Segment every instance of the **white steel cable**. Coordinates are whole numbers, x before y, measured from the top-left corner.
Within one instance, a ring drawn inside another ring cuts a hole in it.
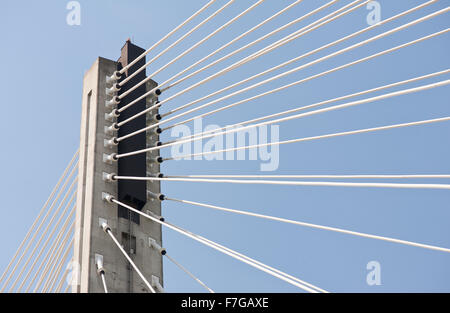
[[[266,268],[282,276],[286,277],[295,281],[301,284],[305,284],[310,287],[316,289],[318,292],[327,293],[329,292],[325,290],[303,281],[294,276],[288,274],[275,268],[263,263],[249,257],[243,254],[228,248],[208,239],[199,235],[197,235],[187,230],[169,223],[167,223],[198,238],[227,251],[258,265]]]
[[[33,293],[37,293],[40,288],[45,286],[50,278],[52,274],[51,270],[55,267],[55,263],[59,260],[60,257],[63,252],[63,249],[66,245],[68,241],[73,233],[72,232],[74,228],[74,223],[72,223],[72,225],[69,231],[65,234],[61,244],[59,246],[55,252],[54,255],[49,261],[44,269],[43,273],[40,276],[40,277],[33,290]]]
[[[436,13],[442,14],[444,10],[449,11],[450,7],[449,8],[436,12],[425,17],[399,27],[395,29],[376,36],[347,48],[338,51],[316,60],[300,66],[260,82],[227,95],[194,108],[159,122],[146,127],[124,136],[118,138],[118,141],[120,141],[150,129],[154,128],[178,118],[189,114],[224,100],[252,89],[300,70],[316,64],[339,54],[360,46],[364,42],[368,42],[379,38],[383,35],[404,29],[405,25],[411,26],[416,24],[418,20],[425,20],[434,17]],[[203,114],[194,117],[176,124],[171,127],[191,121],[199,117],[203,117],[233,107],[288,88],[342,69],[392,52],[431,38],[447,33],[450,29],[446,29],[441,31],[390,49],[385,50],[365,58],[360,59],[335,68],[283,86],[279,87],[257,95],[231,104]]]
[[[314,50],[295,58],[285,62],[279,65],[228,86],[186,104],[178,107],[163,114],[162,117],[172,114],[180,110],[224,92],[254,79],[262,76],[308,56],[335,45],[350,38],[370,30],[383,24],[391,21],[411,12],[428,5],[432,3],[428,2],[413,9],[403,12],[398,15],[382,21],[343,38]],[[338,18],[349,13],[365,4],[365,2],[340,14],[324,21],[315,26],[310,28],[311,25],[301,29],[297,35],[286,39],[287,41],[283,41],[272,44],[275,46],[270,46],[252,55],[249,60],[243,60],[244,64],[249,61],[265,54],[285,44],[329,23]],[[163,104],[164,101],[160,103]],[[243,65],[241,64],[237,66]],[[438,0],[431,0],[434,1]]]
[[[46,293],[51,283],[55,278],[55,275],[59,275],[60,266],[59,265],[63,262],[65,261],[66,253],[64,253],[64,247],[66,247],[67,242],[69,238],[72,238],[72,242],[74,239],[73,232],[68,232],[66,235],[65,242],[59,247],[55,258],[52,260],[51,265],[48,272],[48,276],[46,280],[43,284],[43,287],[42,292]]]
[[[232,24],[233,23],[244,16],[258,6],[264,2],[266,0],[259,0],[253,4],[249,7],[227,22],[221,26],[204,38],[186,50],[178,56],[165,65],[160,68],[148,76],[153,77],[172,64],[182,57],[196,48],[203,43],[208,40],[221,31]]]
[[[450,184],[433,184],[429,183],[425,184],[403,183],[372,183],[350,182],[305,181],[289,181],[267,180],[247,180],[217,179],[171,178],[143,177],[123,176],[114,176],[114,179],[121,180],[132,180],[155,181],[191,182],[206,183],[219,183],[240,184],[273,185],[305,186],[336,187],[348,187],[371,188],[389,188],[412,189],[439,189],[450,190]]]
[[[167,39],[197,16],[218,0],[211,0],[205,5],[187,19],[170,32],[153,45],[142,54],[126,66],[119,71],[121,75],[122,74],[132,66],[135,64],[144,57],[150,52],[164,41]],[[139,72],[146,68],[146,67],[141,67],[135,72]]]
[[[213,293],[215,292],[205,284],[198,278],[189,271],[183,266],[166,253],[165,256],[173,263],[179,268],[187,274],[193,279],[196,281],[208,291],[208,292]]]
[[[190,234],[191,235],[218,247],[247,260],[258,265],[266,268],[278,274],[288,278],[297,282],[301,284],[305,284],[310,287],[316,289],[318,292],[329,293],[325,290],[317,287],[313,285],[303,281],[294,276],[288,274],[284,272],[272,267],[265,264],[247,256],[217,243],[199,235],[193,233],[187,230],[167,222],[170,225],[181,230]]]
[[[47,246],[53,238],[55,233],[59,226],[62,221],[62,219],[66,214],[69,208],[72,204],[74,200],[76,195],[76,191],[75,191],[72,199],[70,199],[66,206],[64,210],[60,215],[51,232],[48,236],[46,241],[35,258],[31,266],[30,266],[26,275],[19,286],[16,292],[20,292],[25,283],[27,282],[29,277],[33,271],[38,261],[39,261]],[[43,258],[41,265],[39,268],[40,269],[43,263],[47,260],[46,258],[52,249],[54,244],[57,244],[58,239],[64,231],[65,232],[69,221],[74,214],[75,210],[75,206],[73,206],[66,218],[66,219],[49,249],[47,250],[46,257]]]
[[[16,279],[13,283],[9,291],[9,293],[13,291],[20,280],[30,261],[33,259],[34,255],[41,244],[43,239],[45,238],[49,230],[52,225],[54,220],[58,215],[60,211],[67,199],[67,198],[72,191],[78,179],[74,179],[67,193],[62,200],[60,204],[51,218],[49,222],[40,237],[37,243],[31,252],[18,275]],[[74,199],[76,192],[73,192],[68,201],[63,211],[60,215],[59,222],[66,213]],[[48,243],[53,239],[52,236],[56,228],[54,227],[50,234],[46,239],[44,243],[43,247],[47,247]]]
[[[170,82],[179,77],[193,68],[202,63],[206,60],[210,58],[226,48],[243,38],[256,30],[284,13],[304,0],[296,0],[295,2],[289,5],[271,16],[249,30],[236,37],[232,40],[223,45],[219,48],[209,54],[191,65],[170,78],[163,82],[150,91],[153,92],[159,88],[166,85]],[[119,113],[126,109],[125,106],[119,109],[118,108]],[[163,90],[166,90],[174,86],[172,85]]]
[[[179,141],[178,144],[187,142],[196,141],[207,138],[217,136],[222,134],[226,134],[238,132],[246,129],[283,122],[323,113],[341,109],[358,105],[364,104],[389,98],[397,96],[404,95],[416,92],[424,91],[430,89],[445,86],[450,84],[450,80],[446,80],[435,83],[430,84],[408,89],[406,89],[377,96],[346,103],[312,111],[297,114],[264,122],[242,127],[214,133],[204,136],[205,135],[196,137],[191,140]],[[314,107],[316,105],[311,105],[304,107],[301,109],[306,109]],[[159,148],[166,147],[163,145],[159,146]]]
[[[205,19],[200,23],[194,27],[184,35],[177,40],[168,47],[154,57],[143,66],[141,67],[141,71],[142,70],[151,64],[179,43],[185,39],[198,29],[224,10],[234,2],[236,0],[230,0],[223,6],[208,17]],[[121,86],[135,76],[139,72],[132,73],[128,78],[119,83],[120,87]],[[123,99],[124,95],[129,93],[125,93],[121,95],[120,94],[119,99]]]
[[[406,127],[422,125],[443,122],[450,120],[450,116],[445,117],[406,123],[396,124],[378,127],[362,129],[351,131],[342,132],[323,135],[293,139],[265,144],[246,146],[222,150],[200,153],[185,155],[175,158],[181,158],[204,155],[232,151],[248,149],[259,147],[277,145],[287,144],[291,143],[304,142],[314,140],[337,137],[349,135],[359,134],[373,132],[382,130],[386,130]],[[174,158],[168,158],[164,160],[176,159]]]
[[[307,227],[330,231],[342,233],[350,235],[385,241],[395,243],[417,247],[427,249],[445,252],[450,253],[450,249],[442,247],[409,241],[393,238],[352,231],[339,228],[332,227],[314,224],[282,218],[266,215],[251,212],[232,209],[196,202],[185,200],[174,199],[170,198],[165,198],[167,200],[208,208],[237,214],[250,216],[265,219]]]
[[[206,78],[200,82],[190,87],[160,102],[163,104],[215,78],[227,73],[232,70],[239,67],[292,41],[299,38],[312,31],[337,19],[359,8],[370,1],[366,1],[348,9],[348,8],[362,1],[363,0],[357,0],[344,6],[306,26],[261,49],[254,53],[238,61],[216,73]],[[295,20],[256,40],[211,63],[196,71],[178,80],[163,90],[173,87],[203,71],[227,59],[235,54],[244,50],[252,46],[262,40],[285,28],[306,18],[328,7],[337,2],[338,1],[330,1],[324,5]]]
[[[72,237],[72,239],[68,246],[67,246],[63,255],[57,266],[56,272],[54,273],[57,273],[54,279],[53,283],[56,283],[58,276],[60,276],[61,272],[62,272],[64,263],[65,263],[69,256],[69,252],[71,251],[73,247],[73,243],[74,239]],[[53,288],[51,288],[47,290],[43,290],[43,293],[51,293]],[[63,275],[63,276],[66,271],[65,269]]]
[[[243,178],[262,179],[260,178],[283,179],[320,179],[324,178],[329,179],[446,179],[450,178],[450,174],[419,174],[409,175],[404,175],[165,175],[164,178],[233,178],[238,179]]]
[[[50,283],[49,286],[46,291],[43,291],[49,293],[53,292],[55,285],[58,281],[58,277],[60,277],[64,265],[65,265],[68,258],[70,259],[69,256],[70,251],[74,250],[73,249],[73,246],[74,238],[72,238],[71,242],[67,248],[66,249],[61,260],[53,277],[54,277],[52,282],[50,286]]]
[[[175,98],[205,83],[210,80],[220,76],[252,60],[262,55],[264,55],[255,53],[212,75],[198,83],[195,84],[162,101],[156,105],[154,105],[139,113],[132,117],[135,118],[150,111]],[[190,74],[169,86],[165,90],[178,84],[182,81],[220,62],[257,42],[255,41],[229,54]],[[302,28],[301,31],[310,28],[316,24],[333,16],[344,9],[363,0],[357,0],[352,3],[314,22],[309,25]],[[340,0],[333,0],[317,9],[312,11],[296,20],[299,21],[314,14]],[[285,44],[283,40],[287,39],[293,34],[291,34],[273,44],[266,47],[258,51],[259,53],[264,51],[273,45],[277,48]],[[128,107],[143,99],[152,93],[155,90],[153,89],[126,105]],[[339,17],[348,13],[356,9],[362,5],[360,5],[338,15]],[[294,21],[266,35],[269,36],[294,22]],[[303,33],[296,37],[297,38],[305,34]],[[336,18],[334,18],[327,21],[330,22]],[[264,36],[260,38],[262,40]]]
[[[298,4],[304,0],[296,0],[296,1],[274,14],[249,30],[245,32],[209,54],[180,72],[165,81],[159,85],[160,87],[164,86],[173,80],[177,78],[203,62],[229,46],[233,44],[264,25],[287,11]],[[163,90],[167,90],[170,88],[174,87],[174,85],[171,85]],[[296,23],[300,21],[300,18],[295,20]],[[266,34],[270,36],[274,34],[272,31],[270,34]],[[280,27],[277,31],[281,31]],[[305,19],[302,16],[301,20]],[[287,27],[285,25],[283,29]],[[260,42],[263,39],[259,39]],[[292,22],[288,24],[291,25]]]
[[[66,290],[65,288],[64,293],[69,293],[69,291],[71,286],[69,285],[67,285]]]
[[[105,273],[103,272],[100,274],[104,290],[105,293],[108,293],[108,289],[106,283],[105,277]]]
[[[111,229],[109,227],[104,231],[108,234],[119,249],[135,270],[146,285],[152,293],[156,293],[156,291],[154,289],[141,272],[130,257],[125,251],[112,233]]]
[[[248,13],[263,2],[266,0],[258,0],[258,1],[242,12],[233,18],[199,41],[189,48],[183,51],[182,53],[160,68],[141,81],[125,92],[121,94],[119,98],[122,99],[133,91],[153,78],[159,73],[177,61],[181,58],[195,49],[199,46],[213,37],[218,33]],[[126,106],[121,108],[123,112],[123,110]],[[119,113],[122,111],[118,109]]]
[[[435,2],[437,0],[433,0],[408,10],[389,18],[382,21],[381,22],[360,30],[349,35],[310,51],[306,53],[257,74],[221,89],[199,99],[193,101],[189,103],[184,106],[174,109],[162,115],[164,117],[180,110],[183,108],[199,102],[226,91],[234,88],[250,81],[286,66],[307,57],[345,41],[359,35],[392,21],[418,10]],[[222,97],[221,100],[225,100]],[[318,27],[322,25],[318,25]]]
[[[66,268],[66,269],[56,289],[55,293],[60,293],[62,289],[63,285],[67,278],[69,272],[69,268]]]
[[[67,232],[64,236],[64,238],[61,244],[57,249],[55,258],[50,259],[48,263],[50,266],[44,270],[43,274],[40,277],[33,291],[33,293],[39,292],[38,291],[42,284],[44,284],[43,289],[47,284],[50,279],[53,272],[49,272],[54,268],[56,263],[60,260],[61,255],[68,242],[71,237],[72,233],[71,232]],[[43,291],[42,289],[41,294]]]
[[[313,115],[345,108],[381,100],[393,97],[426,90],[447,85],[450,83],[450,80],[446,80],[435,83],[389,93],[369,98],[354,101],[321,109],[293,115],[246,126],[241,127],[228,130],[195,137],[189,139],[176,141],[166,144],[160,146],[152,147],[117,155],[117,159],[164,148],[185,143],[196,141],[208,138],[231,133],[239,132],[247,129],[278,123]]]
[[[188,122],[196,118],[205,116],[222,111],[231,107],[254,100],[267,95],[292,87],[311,80],[337,71],[375,58],[398,50],[418,43],[441,35],[446,33],[450,30],[448,27],[447,29],[434,33],[406,43],[377,53],[329,70],[294,82],[242,100],[236,102],[209,112],[202,114],[181,122],[172,125],[172,127],[178,125]],[[326,56],[293,69],[258,83],[240,90],[228,95],[189,110],[159,122],[138,130],[127,135],[117,138],[118,141],[126,139],[150,129],[154,128],[178,118],[212,105],[233,96],[257,87],[268,82],[279,78],[288,74],[318,63],[332,56],[342,53],[342,51],[361,44],[361,42],[357,44]],[[380,35],[367,39],[370,40]],[[428,16],[425,18],[432,18]],[[131,120],[134,117],[130,117]]]
[[[74,228],[74,221],[71,224],[69,228],[69,221],[73,218],[73,214],[68,216],[62,228],[52,246],[47,252],[42,261],[39,267],[35,272],[33,277],[25,291],[27,293],[29,292],[38,276],[41,272],[41,271],[44,266],[43,273],[46,273],[48,270],[49,265],[50,267],[51,262],[54,258],[64,234],[66,233],[67,229],[69,229],[68,233],[73,232]],[[20,287],[19,290],[20,292]]]
[[[105,273],[101,273],[101,277],[105,293],[108,293],[108,289],[106,283],[105,277]]]
[[[62,193],[65,189],[70,180],[77,170],[76,164],[72,169],[69,175],[63,185],[58,192],[50,207],[47,211],[32,237],[28,242],[20,258],[16,263],[0,291],[0,293],[4,292],[8,285],[10,281],[13,277],[18,267],[22,260],[28,252],[36,237],[39,232],[49,216]],[[59,209],[60,209],[63,203],[66,199],[70,191],[73,186],[73,181],[71,187],[64,192],[66,193],[63,199],[54,213],[52,218],[52,220]],[[23,271],[26,266],[22,266],[22,271]],[[43,235],[41,234],[41,241]],[[35,251],[36,247],[32,250]],[[26,261],[29,262],[30,258]],[[76,178],[73,180],[76,181]],[[48,224],[46,228],[48,228]],[[15,280],[19,279],[19,277]]]
[[[50,285],[50,280],[47,287],[43,292],[51,293],[53,290],[58,278],[61,274],[63,267],[67,260],[69,256],[70,251],[72,251],[73,246],[74,238],[72,238],[70,243],[69,244],[66,248],[64,253],[59,263],[56,268],[56,270],[53,275],[53,279]]]
[[[249,120],[244,121],[226,126],[221,128],[216,129],[193,134],[194,135],[185,136],[173,141],[166,142],[162,145],[174,142],[178,142],[182,140],[189,139],[224,130],[235,127],[241,127],[245,125],[257,122],[271,118],[273,118],[308,109],[319,106],[321,106],[335,102],[344,100],[363,95],[406,84],[434,77],[441,75],[450,73],[450,69],[445,70],[429,74],[398,82],[351,94],[331,99],[325,100],[320,102],[305,106],[303,106],[288,110],[272,114]],[[184,124],[185,120],[184,122],[177,123],[174,125]],[[172,127],[172,126],[163,129],[163,131],[168,129]]]
[[[9,272],[10,268],[16,259],[19,253],[22,249],[25,243],[28,239],[36,226],[37,223],[40,219],[46,208],[55,194],[69,170],[72,166],[79,154],[79,150],[77,150],[68,165],[63,172],[57,183],[53,189],[50,195],[41,209],[29,230],[28,231],[25,237],[19,246],[19,247],[0,278],[0,285],[3,280],[8,272]]]
[[[283,122],[288,120],[300,118],[307,116],[334,110],[344,108],[348,106],[363,104],[374,101],[376,101],[395,96],[407,94],[412,92],[416,92],[438,87],[444,86],[448,84],[449,80],[427,85],[420,87],[408,89],[383,95],[378,97],[374,97],[348,103],[341,106],[337,105],[326,108],[308,112],[308,113],[294,115],[244,127],[243,125],[275,117],[309,109],[329,103],[334,102],[335,99],[320,102],[269,115],[246,121],[241,124],[236,124],[225,127],[220,130],[218,129],[199,133],[190,136],[190,140],[181,140],[181,139],[160,145],[154,150],[161,149],[170,144],[187,142],[194,141],[228,133],[232,133],[259,126],[267,125],[279,122]],[[218,112],[254,99],[263,95],[258,95],[251,98],[236,102],[227,106],[219,108],[215,110],[207,112],[173,125],[165,129],[186,123],[197,118],[201,118]],[[314,77],[320,76],[328,72],[337,70],[339,68],[336,68],[329,71],[314,75]],[[229,129],[237,125],[236,131]],[[303,81],[311,79],[311,76],[302,80]],[[351,63],[359,62],[362,60],[360,59]],[[348,66],[349,64],[339,67],[340,68]],[[267,93],[274,91],[273,89]],[[297,81],[292,84],[298,83]],[[373,56],[367,57],[372,58]],[[279,88],[284,88],[284,86]]]
[[[193,117],[172,125],[163,129],[166,130],[179,125],[182,125],[198,118],[202,118],[222,111],[249,101],[257,99],[261,97],[293,86],[328,74],[361,62],[368,60],[386,53],[388,53],[404,47],[407,45],[413,44],[413,42],[408,43],[408,44],[396,47],[376,54],[344,65],[306,78],[284,86],[269,91],[231,104]],[[238,123],[234,125],[240,127],[247,124],[287,114],[305,110],[343,99],[335,99],[324,101],[309,105],[277,113],[246,121],[241,124]],[[190,137],[192,138],[202,136],[206,139],[205,134],[210,133],[217,133],[218,129],[217,129],[206,132],[198,133]],[[436,34],[432,34],[437,36],[447,32],[447,31]],[[234,126],[230,125],[221,129],[227,129]],[[435,86],[430,86],[430,88],[438,87],[442,85],[437,85]],[[432,37],[422,39],[424,40]],[[442,84],[446,86],[446,83]],[[161,144],[160,148],[163,148]]]
[[[269,274],[280,279],[285,281],[306,291],[314,293],[321,292],[326,292],[326,291],[311,284],[300,280],[298,278],[295,280],[291,278],[286,275],[283,275],[278,272],[271,270],[268,266],[263,266],[259,264],[241,256],[237,253],[232,250],[227,248],[225,249],[219,245],[211,243],[210,240],[206,240],[197,235],[164,221],[164,222],[156,218],[146,214],[113,198],[111,201],[124,207],[136,213],[152,220],[173,230],[201,243],[230,256],[245,263]]]
[[[418,42],[411,42],[404,45],[398,46],[356,61],[338,67],[306,78],[301,80],[264,93],[247,99],[242,100],[220,108],[201,114],[197,116],[172,125],[164,129],[165,130],[175,126],[184,124],[197,118],[201,118],[224,110],[263,96],[295,85],[330,73],[341,69],[367,60],[386,53],[391,52]],[[342,99],[337,98],[337,99],[328,100],[305,106],[281,112],[242,122],[242,125],[238,123],[234,125],[239,127],[243,125],[290,113],[306,110]],[[217,129],[206,132],[198,133],[189,137],[193,138],[201,136],[204,138],[213,137],[204,135],[208,133],[214,133],[219,134]],[[431,36],[434,37],[442,34],[448,32],[448,29],[444,32],[436,33]],[[315,110],[312,114],[323,112],[319,110]],[[421,38],[420,41],[431,38],[431,37],[427,36],[429,38]],[[224,129],[231,128],[233,125],[227,127],[221,128]],[[160,149],[166,145],[164,144],[158,147]],[[434,86],[428,86],[432,88],[438,87],[438,85]],[[248,127],[239,128],[239,131],[243,129]],[[284,119],[280,119],[276,121],[284,121]],[[174,142],[181,142],[181,140],[173,141]],[[336,106],[331,108],[335,108],[340,109]],[[231,130],[224,133],[232,132]],[[253,127],[252,125],[247,128]],[[273,124],[270,121],[269,124]],[[262,125],[262,123],[256,125]],[[448,71],[443,71],[442,73]],[[369,99],[374,99],[377,97]]]
[[[76,164],[72,169],[69,175],[66,179],[63,185],[59,190],[55,198],[54,198],[50,207],[43,218],[32,237],[28,242],[22,254],[9,275],[0,292],[4,292],[5,289],[14,275],[18,267],[22,260],[25,256],[36,238],[37,235],[40,231],[45,222],[52,211],[55,205],[58,201],[63,191],[65,190],[68,183],[77,170]],[[67,196],[67,191],[65,191]],[[77,163],[78,165],[78,160]]]
[[[263,36],[249,44],[211,63],[199,70],[185,77],[163,89],[166,90],[175,86],[183,80],[187,79],[200,72],[205,70],[210,67],[214,65],[251,46],[261,41],[294,24],[299,22],[304,19],[331,5],[340,0],[332,0],[327,4],[317,9],[312,11],[293,21]],[[119,113],[120,112],[133,105],[147,96],[153,93],[157,88],[154,88],[131,102],[125,106],[119,109]],[[159,86],[163,86],[173,79],[173,77],[163,83]],[[152,105],[152,109],[156,108]],[[166,99],[162,101],[167,101]]]

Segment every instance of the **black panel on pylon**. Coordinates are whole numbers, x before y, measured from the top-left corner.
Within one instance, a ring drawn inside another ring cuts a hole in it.
[[[124,180],[118,180],[118,200],[141,210],[146,202],[146,181]],[[146,154],[142,153],[132,156],[118,159],[118,176],[127,176],[146,177]],[[118,154],[121,154],[146,148],[146,133],[144,132],[120,142],[118,146]],[[121,68],[125,67],[144,52],[145,50],[133,44],[128,39],[121,51],[121,56],[118,61]],[[121,126],[118,132],[118,137],[126,135],[142,128],[146,127],[146,115],[144,114],[122,126]],[[122,112],[118,119],[118,123],[146,109],[146,100],[144,98]],[[146,92],[146,84],[143,84],[121,100],[118,106],[120,108],[141,96]],[[146,78],[146,71],[142,70],[121,88],[119,95],[128,90]],[[121,81],[132,74],[146,63],[146,58],[144,57],[126,71],[122,76]],[[118,217],[130,218],[130,210],[119,206]],[[139,225],[140,218],[137,213],[131,212],[131,220]]]

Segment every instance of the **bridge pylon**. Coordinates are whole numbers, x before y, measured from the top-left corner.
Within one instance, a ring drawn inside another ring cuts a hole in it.
[[[137,74],[117,90],[118,84],[146,63],[145,56],[125,71],[117,81],[111,78],[145,51],[128,40],[122,48],[118,62],[99,57],[85,74],[83,84],[78,188],[75,227],[74,256],[72,267],[72,293],[89,293],[104,292],[104,286],[100,272],[104,272],[104,277],[108,292],[135,293],[151,292],[140,277],[134,273],[131,265],[111,239],[100,227],[101,223],[106,221],[115,237],[145,277],[155,284],[163,285],[162,257],[160,253],[151,247],[152,240],[162,245],[161,225],[119,206],[104,200],[104,194],[110,194],[119,201],[152,215],[161,216],[161,203],[153,195],[160,193],[160,182],[132,181],[114,181],[110,174],[146,177],[160,173],[160,164],[156,162],[148,162],[159,156],[159,151],[154,151],[127,158],[116,160],[112,156],[152,146],[159,142],[159,135],[153,131],[145,132],[117,143],[114,139],[155,123],[155,116],[159,113],[157,108],[139,117],[117,129],[116,124],[155,104],[158,99],[156,94],[145,98],[126,109],[117,116],[116,111],[158,85],[150,80],[118,101],[119,96],[147,77],[144,70]],[[102,267],[99,272],[99,263]]]

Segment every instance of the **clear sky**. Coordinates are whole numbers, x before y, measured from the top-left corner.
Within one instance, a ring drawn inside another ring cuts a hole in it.
[[[202,6],[206,0],[184,1],[81,1],[81,26],[70,26],[66,24],[67,0],[31,1],[16,0],[1,2],[2,45],[0,51],[3,119],[0,124],[3,146],[0,156],[1,238],[0,269],[4,269],[78,145],[83,74],[98,56],[116,60],[127,37],[146,49]],[[450,292],[450,256],[445,253],[230,214],[181,204],[164,202],[162,211],[167,220],[332,292]],[[450,247],[450,192],[443,190],[418,190],[246,185],[164,182],[161,189],[167,196],[206,203],[445,247]],[[278,171],[262,173],[259,169],[260,161],[168,161],[161,166],[166,175],[209,174],[450,174],[450,146],[448,141],[450,122],[280,146]],[[447,34],[384,56],[208,117],[202,122],[222,126],[450,68],[450,38]],[[449,90],[447,86],[280,124],[280,140],[450,116]],[[299,289],[169,230],[165,229],[163,242],[169,253],[217,292],[295,292]],[[168,103],[164,112],[368,26],[366,20],[368,10],[363,7],[348,15]],[[448,13],[405,30],[215,105],[210,110],[447,28],[449,17]],[[158,83],[163,81],[294,1],[266,0],[262,5],[154,78]],[[256,1],[237,1],[222,13],[152,65],[146,73],[156,70]],[[163,99],[313,21],[350,1],[342,0],[337,4],[216,66],[162,95]],[[282,72],[448,6],[449,2],[442,0],[419,11],[300,61],[276,72]],[[221,56],[324,4],[324,0],[305,0],[288,12],[219,54]],[[165,286],[168,292],[203,292],[201,286],[169,263],[165,261]],[[380,0],[383,20],[426,1],[417,0]],[[370,286],[366,283],[367,263],[375,260],[381,264],[381,286]],[[152,53],[153,56],[225,2],[221,0]],[[385,91],[389,92],[448,79],[448,74],[439,77]],[[162,141],[169,140],[171,133],[164,133]],[[169,156],[170,150],[162,150],[162,156]],[[444,180],[429,180],[438,183],[449,183]]]

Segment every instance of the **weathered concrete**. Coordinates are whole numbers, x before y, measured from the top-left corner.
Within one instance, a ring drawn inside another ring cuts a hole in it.
[[[110,154],[118,151],[116,147],[110,148],[104,147],[104,139],[111,139],[110,135],[105,134],[104,128],[113,123],[105,120],[105,114],[112,110],[105,108],[105,100],[109,99],[105,93],[106,85],[105,77],[113,74],[117,67],[117,62],[99,57],[85,75],[83,86],[80,148],[79,177],[75,228],[74,266],[72,273],[76,275],[76,265],[79,264],[79,283],[72,286],[72,292],[103,292],[103,287],[95,265],[95,253],[103,256],[106,281],[109,292],[149,292],[139,276],[133,274],[127,261],[112,240],[99,226],[99,218],[106,219],[113,233],[120,243],[129,250],[128,237],[132,236],[136,238],[136,248],[130,256],[149,282],[153,275],[159,277],[162,284],[162,257],[149,246],[149,236],[161,244],[161,225],[142,217],[139,225],[131,222],[127,219],[118,217],[117,205],[108,203],[102,200],[102,192],[107,192],[114,196],[118,195],[117,182],[104,182],[103,173],[118,173],[117,162],[109,164],[103,162],[103,154]],[[149,199],[143,210],[145,214],[147,209],[156,214],[161,215],[161,203]],[[152,192],[159,192],[159,184],[153,183],[147,185]],[[148,144],[152,144],[152,139],[148,138]]]

